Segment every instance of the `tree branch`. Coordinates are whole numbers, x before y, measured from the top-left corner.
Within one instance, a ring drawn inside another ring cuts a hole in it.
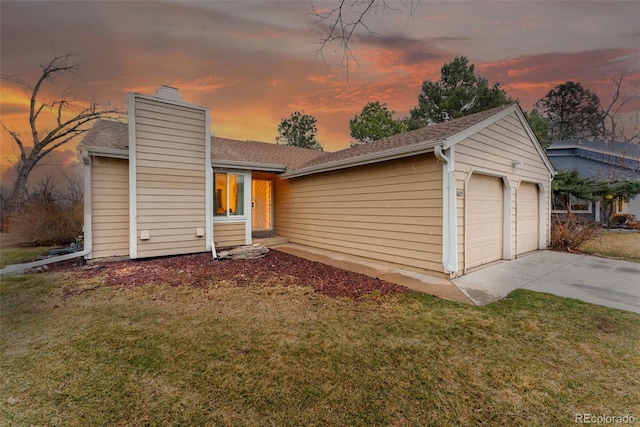
[[[398,11],[409,6],[409,17],[413,15],[421,0],[402,0],[398,2],[402,7],[391,7],[392,2],[388,0],[339,0],[337,6],[324,13],[320,12],[311,1],[311,14],[322,24],[327,24],[325,34],[321,39],[315,57],[321,56],[324,63],[327,65],[324,51],[328,45],[333,44],[337,45],[334,51],[342,50],[340,64],[346,68],[347,80],[349,79],[351,61],[358,62],[350,46],[353,37],[358,29],[362,28],[370,35],[374,34],[366,22],[366,18],[377,13],[380,8],[382,12],[389,11]]]
[[[41,161],[44,157],[56,149],[62,146],[78,136],[89,131],[86,129],[84,130],[80,130],[64,139],[42,151],[36,158],[36,163]]]
[[[25,150],[24,145],[19,135],[15,132],[8,129],[4,123],[4,122],[0,121],[0,123],[6,132],[11,136],[18,147],[20,151],[20,156],[21,160],[26,161],[26,154]]]
[[[2,127],[7,131],[20,151],[20,160],[16,166],[17,178],[12,193],[12,205],[9,210],[18,207],[23,198],[27,194],[26,187],[29,173],[48,155],[88,130],[81,127],[99,118],[122,113],[118,108],[108,108],[108,103],[103,106],[99,105],[92,99],[89,106],[65,121],[65,112],[70,109],[75,99],[68,96],[69,88],[64,90],[59,99],[49,102],[39,101],[40,91],[45,83],[53,84],[58,76],[70,73],[75,73],[79,68],[78,64],[70,62],[71,54],[60,56],[54,54],[53,58],[46,64],[41,66],[42,72],[34,85],[31,86],[15,75],[1,75],[2,80],[7,81],[30,91],[29,106],[29,124],[33,146],[28,154],[23,140],[17,133],[10,130],[2,123]],[[43,132],[38,130],[38,122],[44,109],[49,109],[56,122],[56,127],[52,130]]]
[[[617,118],[622,109],[631,101],[640,95],[640,81],[633,82],[630,88],[623,87],[627,75],[633,64],[633,63],[621,70],[618,75],[607,77],[614,84],[614,92],[608,105],[605,107],[601,105],[602,119],[602,132],[604,137],[612,142],[619,138],[623,138],[628,142],[635,140],[638,135],[625,136],[624,125],[623,123],[618,122]],[[629,90],[633,90],[631,94],[626,93]],[[633,129],[637,131],[637,124]]]

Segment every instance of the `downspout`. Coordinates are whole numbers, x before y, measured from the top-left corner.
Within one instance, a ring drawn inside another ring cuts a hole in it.
[[[67,260],[85,256],[91,254],[91,247],[87,245],[83,251],[57,256],[56,257],[27,263],[20,264],[10,265],[0,270],[0,275],[19,274],[24,274],[28,269],[36,268],[53,263]]]
[[[211,156],[212,156],[213,143],[211,133],[211,120],[209,107],[205,111],[205,204],[205,250],[211,250],[213,260],[217,259],[217,255],[214,238],[213,219],[214,214],[213,210],[214,196],[214,176]]]
[[[92,241],[91,202],[91,159],[89,154],[85,149],[81,153],[85,167],[84,178],[84,224],[83,228],[84,232],[84,249],[81,251],[58,256],[51,258],[20,264],[10,265],[0,270],[0,275],[23,274],[28,270],[40,267],[57,262],[81,257],[90,258],[92,245]]]
[[[448,149],[449,158],[444,153],[443,147],[447,140],[443,140],[443,144],[434,146],[434,154],[437,159],[443,162],[443,255],[443,265],[446,273],[457,273],[458,269],[457,242],[457,214],[456,203],[455,180],[454,161],[453,156],[454,152],[452,147]]]

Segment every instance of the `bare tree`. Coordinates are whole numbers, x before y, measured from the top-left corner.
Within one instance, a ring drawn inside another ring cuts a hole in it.
[[[316,17],[319,22],[325,25],[325,31],[316,54],[325,59],[324,52],[327,47],[334,45],[336,52],[340,52],[341,58],[341,63],[346,69],[348,79],[351,61],[358,62],[350,46],[351,40],[359,29],[364,29],[368,35],[374,34],[367,23],[367,18],[373,15],[387,11],[397,11],[408,10],[411,17],[419,4],[421,0],[338,0],[334,8],[324,9],[326,3],[322,3],[323,8],[318,9],[311,1],[311,14]]]
[[[79,204],[83,203],[84,199],[84,180],[82,174],[73,173],[68,175],[63,172],[61,172],[67,182],[66,189],[59,192],[59,198],[63,201],[70,204]]]
[[[640,81],[629,81],[627,77],[633,63],[613,76],[609,76],[608,80],[612,82],[614,89],[611,99],[608,105],[601,104],[602,124],[601,122],[602,133],[605,139],[610,142],[618,141],[627,142],[640,142],[640,121],[637,114],[626,123],[620,118],[622,109],[630,102],[640,96]]]
[[[111,108],[109,104],[99,104],[92,98],[89,105],[76,112],[72,110],[73,104],[78,100],[70,97],[70,88],[65,89],[58,99],[51,101],[41,100],[41,90],[45,84],[53,84],[57,77],[68,74],[75,74],[80,67],[77,63],[73,62],[70,54],[59,56],[54,54],[49,63],[41,66],[42,72],[34,85],[30,85],[17,75],[2,75],[1,79],[24,89],[30,94],[29,115],[29,121],[30,133],[25,137],[7,127],[4,122],[0,121],[3,128],[11,137],[11,141],[17,148],[18,159],[14,164],[16,171],[16,180],[12,189],[9,205],[4,207],[10,213],[22,204],[27,195],[27,182],[30,174],[33,170],[48,154],[73,140],[87,131],[87,124],[95,120],[122,113],[118,108]],[[50,130],[41,128],[42,111],[50,111],[54,116],[55,123]]]

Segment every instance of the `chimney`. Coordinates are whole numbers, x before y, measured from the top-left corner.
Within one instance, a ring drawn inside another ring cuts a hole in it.
[[[157,90],[155,95],[159,98],[164,99],[172,101],[176,101],[183,102],[183,100],[180,94],[178,89],[170,86],[162,85]]]

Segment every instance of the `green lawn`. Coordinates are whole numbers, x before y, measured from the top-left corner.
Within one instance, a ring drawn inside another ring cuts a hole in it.
[[[8,265],[21,263],[33,260],[39,255],[48,254],[50,247],[37,247],[25,248],[10,246],[0,246],[0,268],[4,268]]]
[[[0,268],[4,268],[8,265],[21,263],[33,260],[39,255],[48,254],[50,247],[21,247],[15,246],[15,238],[11,234],[5,233],[0,233]]]
[[[640,416],[640,315],[519,289],[502,302],[483,307],[448,302],[417,294],[381,297],[375,293],[361,301],[328,298],[303,287],[269,287],[258,284],[242,287],[215,281],[203,288],[157,284],[123,288],[51,273],[3,278],[1,290],[0,419],[2,425],[128,426],[151,425],[324,425],[329,426],[573,425],[575,413]]]

